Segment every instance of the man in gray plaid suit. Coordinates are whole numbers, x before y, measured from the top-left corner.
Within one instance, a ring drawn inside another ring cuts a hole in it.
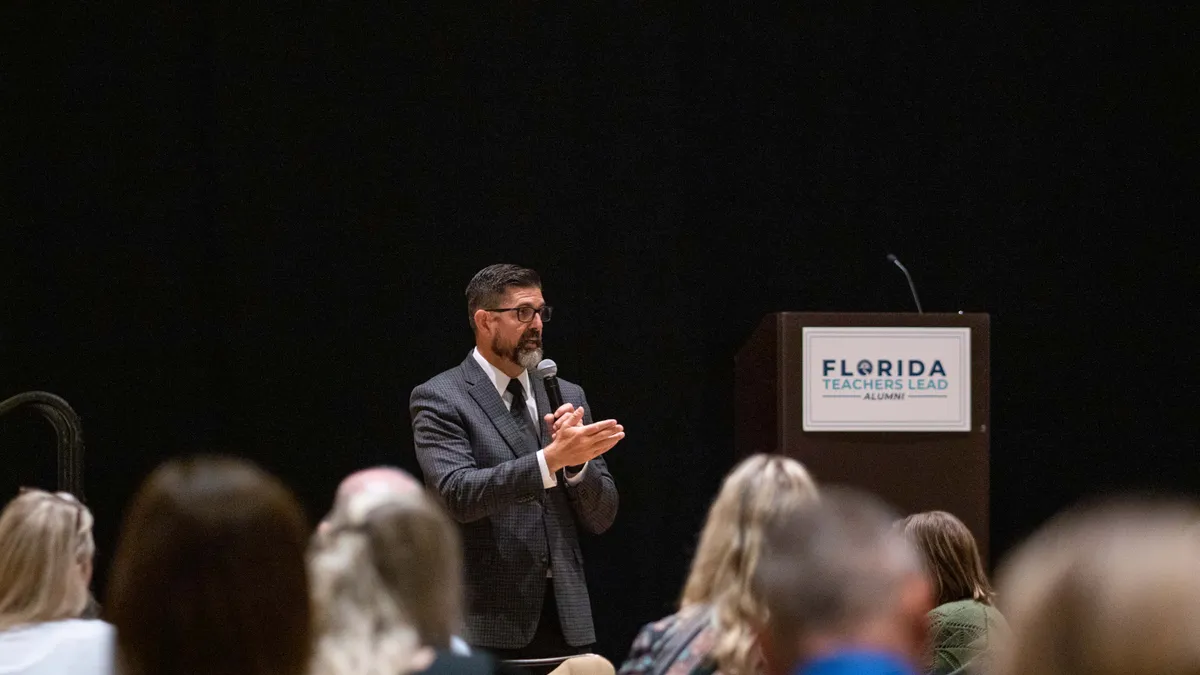
[[[476,346],[460,365],[438,375],[413,390],[410,401],[416,455],[428,484],[462,528],[467,608],[465,635],[471,644],[489,649],[501,658],[532,658],[574,654],[596,642],[578,537],[579,530],[598,535],[612,526],[619,502],[615,484],[601,456],[624,437],[624,428],[614,420],[593,422],[581,387],[559,379],[564,405],[552,412],[543,382],[528,372],[542,359],[542,328],[552,315],[542,296],[540,277],[533,270],[504,264],[488,266],[474,276],[467,288],[468,310]]]

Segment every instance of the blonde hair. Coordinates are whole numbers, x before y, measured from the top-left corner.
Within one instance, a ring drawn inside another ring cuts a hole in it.
[[[22,625],[76,618],[83,612],[88,600],[88,577],[79,567],[89,568],[94,554],[93,516],[85,506],[67,492],[52,493],[40,490],[25,490],[8,504],[0,515],[0,631]]]
[[[328,531],[315,540],[310,562],[314,602],[318,610],[318,637],[312,671],[313,675],[396,675],[425,669],[420,660],[430,658],[427,648],[446,649],[461,617],[461,545],[455,524],[420,490],[402,493],[370,491],[354,495],[331,517]]]
[[[726,675],[750,675],[762,671],[762,656],[757,645],[757,635],[768,619],[765,601],[754,591],[753,579],[761,552],[765,525],[779,515],[807,506],[817,499],[817,486],[802,464],[785,456],[757,454],[744,460],[728,474],[709,511],[680,601],[681,611],[703,604],[712,605],[717,638],[710,657]]]
[[[1062,515],[1038,532],[1005,563],[999,576],[1000,597],[1012,632],[1011,643],[998,650],[992,673],[1003,675],[1192,675],[1200,671],[1200,588],[1200,513],[1194,505],[1124,504]]]

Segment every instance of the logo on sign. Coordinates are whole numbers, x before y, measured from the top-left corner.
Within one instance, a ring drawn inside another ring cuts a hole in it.
[[[946,369],[940,358],[928,363],[924,360],[915,358],[879,359],[873,360],[864,358],[858,360],[853,367],[849,365],[854,359],[822,359],[822,383],[825,391],[846,394],[852,392],[863,392],[862,398],[866,400],[903,400],[914,393],[929,394],[947,389],[949,385]]]

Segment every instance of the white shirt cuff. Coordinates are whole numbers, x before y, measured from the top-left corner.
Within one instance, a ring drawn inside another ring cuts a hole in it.
[[[544,450],[538,450],[536,455],[542,478],[544,489],[551,489],[557,485],[557,480],[553,473],[549,471],[544,455]]]
[[[549,471],[544,455],[544,450],[539,450],[536,454],[539,467],[542,475],[543,485],[544,489],[550,489],[557,486],[557,478],[553,473]],[[585,475],[589,463],[584,464],[582,469],[578,473],[570,474],[564,470],[568,486],[573,486],[582,481]]]

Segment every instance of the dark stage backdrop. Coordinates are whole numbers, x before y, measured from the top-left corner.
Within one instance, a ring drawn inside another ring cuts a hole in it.
[[[620,660],[639,625],[671,611],[707,505],[732,460],[732,356],[764,313],[781,310],[894,311],[912,308],[905,281],[883,258],[892,251],[910,266],[929,310],[990,312],[993,319],[993,543],[999,555],[1057,510],[1082,497],[1130,488],[1197,492],[1194,335],[1196,138],[1190,99],[1197,91],[1187,22],[1152,8],[1066,10],[970,2],[949,9],[792,7],[797,3],[698,3],[677,7],[653,3],[383,3],[280,10],[227,2],[129,12],[101,3],[12,4],[4,24],[24,45],[6,82],[4,234],[0,248],[0,397],[35,387],[61,393],[82,413],[88,444],[88,497],[97,514],[101,583],[124,506],[138,483],[162,459],[195,449],[240,452],[283,476],[319,519],[344,473],[381,462],[415,469],[406,400],[413,385],[458,362],[470,347],[462,290],[473,271],[495,261],[514,261],[540,269],[556,314],[545,341],[564,376],[585,386],[598,416],[615,416],[630,434],[608,457],[623,497],[617,525],[585,548],[602,653]],[[3,423],[4,488],[50,479],[51,463],[26,453],[50,447],[31,419]]]

